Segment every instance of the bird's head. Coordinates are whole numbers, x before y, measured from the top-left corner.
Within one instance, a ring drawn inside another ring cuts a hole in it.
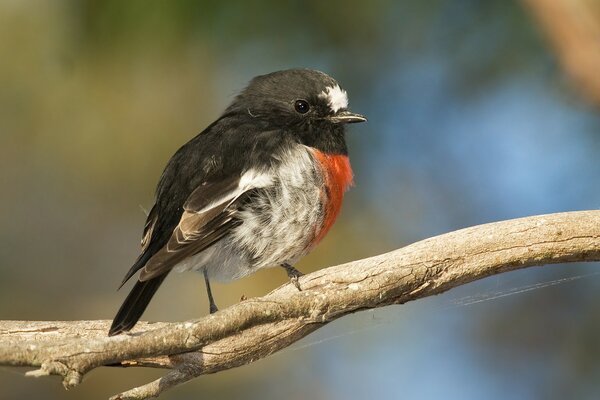
[[[276,72],[254,78],[227,109],[225,113],[245,113],[252,118],[263,121],[273,128],[281,128],[294,133],[300,142],[309,146],[320,147],[320,142],[328,143],[335,139],[343,141],[344,129],[344,124],[363,122],[367,120],[364,116],[351,112],[348,108],[348,99],[347,94],[334,79],[322,72],[306,69],[290,69]]]

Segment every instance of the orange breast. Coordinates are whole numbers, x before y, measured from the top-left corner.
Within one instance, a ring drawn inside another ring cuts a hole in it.
[[[344,155],[335,155],[327,154],[313,148],[313,152],[322,169],[324,178],[324,186],[322,194],[324,202],[324,218],[323,225],[317,230],[314,245],[318,244],[325,236],[335,221],[341,208],[345,191],[353,184],[353,175],[348,156]]]

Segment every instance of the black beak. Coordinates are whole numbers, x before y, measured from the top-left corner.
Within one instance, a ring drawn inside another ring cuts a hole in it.
[[[329,117],[329,120],[334,123],[344,124],[349,123],[356,123],[368,121],[365,116],[359,114],[353,113],[347,110],[342,110],[333,115]]]

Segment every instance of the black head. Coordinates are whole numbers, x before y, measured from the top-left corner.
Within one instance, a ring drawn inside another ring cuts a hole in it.
[[[344,125],[348,123],[365,122],[366,118],[362,115],[351,113],[348,109],[348,99],[346,93],[333,78],[321,72],[307,69],[292,69],[272,73],[254,78],[229,107],[225,113],[245,114],[251,118],[263,121],[273,128],[278,128],[295,135],[299,142],[329,152],[346,152],[344,137]]]

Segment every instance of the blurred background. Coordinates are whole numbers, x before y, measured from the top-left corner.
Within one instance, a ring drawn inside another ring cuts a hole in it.
[[[252,76],[290,67],[313,67],[333,75],[349,93],[352,109],[369,116],[369,123],[351,127],[348,137],[356,184],[348,196],[339,222],[317,250],[297,266],[304,272],[391,250],[418,240],[471,225],[536,214],[600,207],[600,91],[599,36],[600,6],[597,0],[478,0],[272,1],[69,1],[1,0],[0,9],[0,320],[112,319],[131,285],[116,293],[116,288],[138,253],[142,228],[161,170],[176,149],[212,122]],[[201,378],[163,394],[160,398],[327,399],[396,398],[427,399],[600,399],[600,271],[597,264],[568,264],[508,273],[468,285],[437,297],[361,313],[336,321],[282,352],[248,366]],[[66,393],[57,378],[24,379],[22,371],[1,367],[0,398],[100,399],[159,377],[163,371],[107,368],[93,371],[81,386]],[[201,275],[171,275],[147,310],[144,319],[174,321],[200,317],[208,309]],[[283,270],[267,270],[229,285],[213,286],[220,307],[238,302],[241,296],[259,296],[288,281]]]

